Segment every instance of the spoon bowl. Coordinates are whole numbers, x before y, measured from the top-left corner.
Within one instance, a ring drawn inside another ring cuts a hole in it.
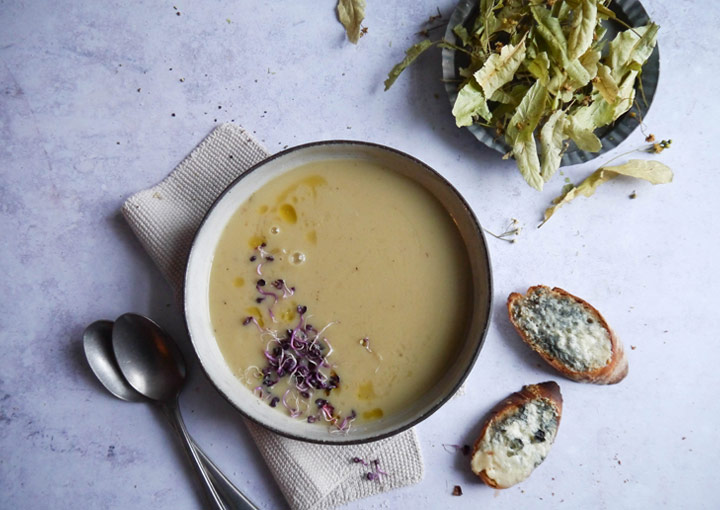
[[[168,401],[177,397],[184,383],[186,375],[186,365],[182,354],[174,342],[164,330],[153,321],[141,315],[127,313],[117,319],[112,329],[112,347],[121,371],[128,383],[141,394],[155,401]]]
[[[112,338],[113,322],[108,320],[98,320],[89,325],[83,333],[83,345],[86,358],[95,376],[109,392],[120,399],[132,402],[140,402],[148,400],[133,388],[122,375],[113,351]]]

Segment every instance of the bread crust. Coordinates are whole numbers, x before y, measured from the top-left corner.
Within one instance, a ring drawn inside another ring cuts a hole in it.
[[[557,415],[557,425],[559,429],[562,413],[562,407],[563,401],[559,385],[553,381],[524,386],[519,392],[515,392],[495,405],[490,412],[480,433],[475,443],[470,457],[471,461],[480,448],[481,443],[493,424],[516,412],[519,407],[531,401],[540,399],[548,401],[555,408]],[[510,487],[501,485],[487,475],[486,471],[474,472],[484,483],[491,487],[498,489],[502,489]]]
[[[525,295],[518,293],[511,293],[507,301],[507,306],[509,318],[515,329],[527,345],[536,352],[550,365],[567,378],[579,382],[587,382],[597,384],[616,384],[625,378],[629,371],[629,367],[622,343],[608,324],[600,312],[587,302],[558,287],[550,288],[543,285],[537,285],[529,288]],[[611,354],[610,361],[604,366],[597,369],[582,372],[574,370],[550,355],[531,341],[528,336],[515,320],[513,316],[513,307],[516,301],[528,296],[538,289],[544,289],[552,293],[569,298],[580,305],[599,322],[602,327],[608,332],[611,343]]]

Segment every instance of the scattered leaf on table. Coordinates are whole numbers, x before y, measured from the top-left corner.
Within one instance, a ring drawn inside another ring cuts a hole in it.
[[[621,165],[599,168],[577,186],[572,188],[552,201],[553,205],[546,209],[541,226],[563,205],[571,201],[579,195],[589,197],[593,195],[598,186],[620,175],[643,179],[653,184],[662,184],[671,182],[673,178],[672,170],[667,166],[657,161],[651,160],[639,160],[635,159]]]
[[[366,4],[365,0],[338,0],[337,9],[338,18],[345,28],[347,33],[348,38],[353,44],[357,44],[360,37],[361,25],[365,14],[364,12]]]
[[[426,39],[412,46],[406,50],[406,55],[404,59],[393,67],[384,83],[385,87],[385,91],[389,89],[401,73],[416,59],[425,51],[436,43],[428,39]]]

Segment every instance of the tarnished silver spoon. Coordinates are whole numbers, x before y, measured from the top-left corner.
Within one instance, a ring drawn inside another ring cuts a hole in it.
[[[113,322],[105,320],[101,320],[93,323],[87,327],[83,335],[83,342],[85,354],[89,364],[98,379],[112,394],[121,399],[133,402],[152,402],[152,400],[136,391],[125,378],[118,364],[113,349],[112,340]],[[257,507],[246,498],[207,456],[188,434],[191,449],[196,452],[214,487],[227,504],[228,508],[236,508],[242,510],[257,510]],[[180,428],[171,421],[178,435],[182,435]]]

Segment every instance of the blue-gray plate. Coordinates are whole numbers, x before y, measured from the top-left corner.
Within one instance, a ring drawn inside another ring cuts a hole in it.
[[[653,99],[657,87],[659,75],[659,51],[657,46],[643,67],[640,76],[644,97],[639,91],[636,95],[636,105],[609,126],[597,129],[595,133],[602,141],[602,149],[598,152],[593,153],[579,150],[573,142],[563,156],[561,165],[565,166],[588,161],[616,147],[632,133],[639,125],[639,119],[645,118]],[[452,105],[456,100],[459,85],[462,80],[458,69],[468,65],[467,55],[449,48],[443,48],[442,55],[443,79]],[[451,15],[445,34],[445,40],[458,45],[463,45],[453,32],[453,28],[460,24],[470,28],[478,13],[478,0],[461,0]],[[649,17],[639,0],[614,0],[609,6],[615,13],[617,17],[629,25],[637,27],[648,23]],[[503,154],[508,152],[510,148],[502,136],[498,137],[494,129],[474,124],[468,127],[473,135],[485,145]],[[618,31],[624,29],[617,22],[607,21],[608,32],[606,38],[610,41]],[[630,112],[636,112],[636,118],[630,117]]]

